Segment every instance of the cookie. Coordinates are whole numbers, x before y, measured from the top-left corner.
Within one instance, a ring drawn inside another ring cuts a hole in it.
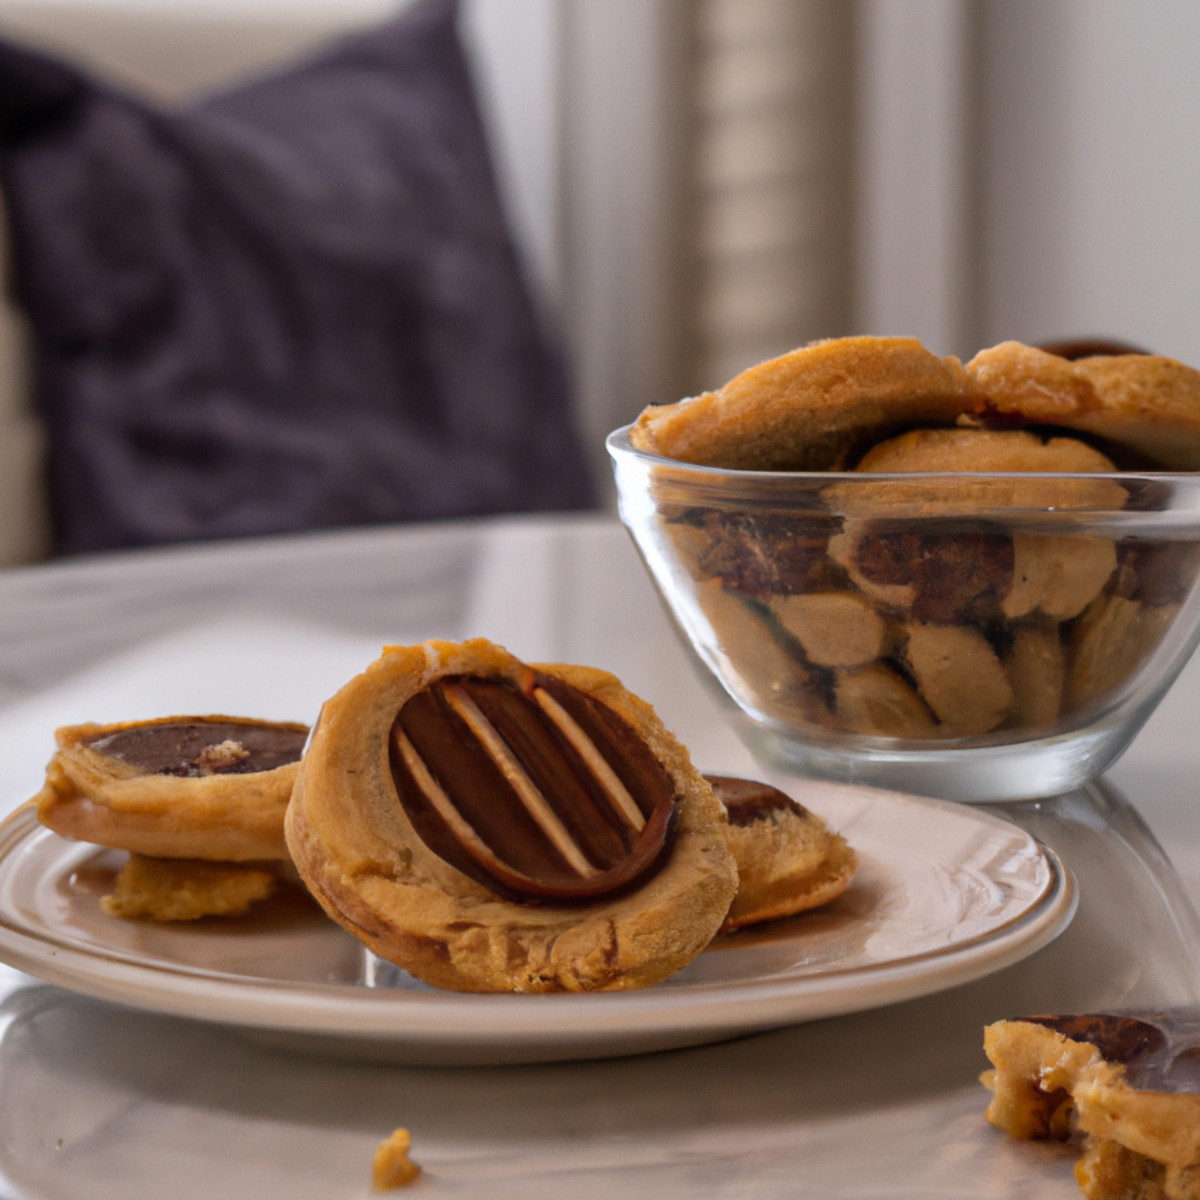
[[[726,931],[794,914],[826,904],[842,894],[849,884],[856,865],[855,854],[841,835],[829,830],[823,820],[780,790],[764,783],[710,774],[706,778],[729,815],[725,837],[738,869],[738,889],[722,927]]]
[[[964,737],[981,735],[998,727],[1009,713],[1014,697],[1009,678],[994,649],[981,632],[968,625],[915,624],[906,630],[904,658],[920,695],[936,717],[943,737]]]
[[[1200,372],[1171,358],[1145,354],[1100,355],[1072,360],[1014,342],[1007,342],[980,352],[966,366],[967,373],[986,398],[984,410],[1030,423],[1077,431],[1101,440],[1130,466],[1147,466],[1187,471],[1200,469]]]
[[[299,772],[286,819],[287,846],[309,889],[330,915],[382,956],[433,986],[476,992],[547,992],[645,987],[680,969],[706,946],[724,919],[736,887],[736,868],[724,842],[724,811],[680,744],[668,733],[650,707],[603,670],[559,664],[528,666],[489,641],[394,646],[325,704]]]
[[[1099,702],[1132,679],[1151,657],[1179,611],[1179,604],[1152,605],[1143,601],[1114,594],[1100,596],[1081,616],[1072,628],[1069,646],[1070,659],[1064,690],[1070,703],[1077,706]]]
[[[1051,728],[1057,720],[1063,706],[1065,679],[1065,656],[1058,625],[1053,622],[1042,626],[1026,625],[1016,630],[1005,659],[1005,668],[1012,691],[1012,710],[1017,723],[1028,728]]]
[[[940,726],[928,705],[908,681],[890,664],[881,662],[837,672],[834,687],[833,710],[838,728],[847,732],[894,738],[929,738],[939,736]]]
[[[39,822],[61,835],[152,857],[235,862],[288,859],[282,822],[308,732],[306,725],[216,715],[184,716],[107,725],[91,724],[63,727],[56,731],[57,750],[47,767],[45,785],[35,798]]]
[[[887,632],[885,623],[864,596],[848,591],[826,592],[815,591],[794,595],[776,597],[770,606],[775,619],[800,645],[807,660],[816,666],[839,667],[861,666],[878,658],[884,650]]]
[[[816,719],[818,706],[814,699],[819,684],[811,668],[799,655],[800,645],[775,624],[768,609],[741,593],[725,587],[717,579],[698,584],[697,600],[715,635],[712,652],[726,660],[741,702],[775,719],[790,720]]]
[[[964,366],[957,358],[939,358],[912,338],[851,337],[817,342],[748,369],[716,391],[643,411],[631,431],[631,443],[639,449],[689,463],[753,470],[824,471],[848,469],[872,445],[905,429],[953,426],[963,416],[988,424],[1044,426],[1101,439],[1136,464],[1190,471],[1200,467],[1200,372],[1167,357],[1135,353],[1070,359],[1011,341],[980,352]]]
[[[1110,458],[1073,437],[1040,437],[1027,431],[959,428],[916,430],[874,445],[855,470],[868,473],[925,474],[976,472],[1015,476],[976,482],[922,480],[918,491],[909,483],[888,483],[866,490],[845,485],[828,488],[829,501],[850,517],[830,550],[862,587],[882,601],[926,619],[954,620],[965,613],[984,618],[1002,615],[1014,620],[1037,611],[1062,619],[1076,616],[1098,595],[1116,567],[1116,545],[1108,539],[1038,533],[933,532],[924,534],[891,525],[902,518],[951,517],[957,509],[977,518],[993,508],[1001,520],[1011,508],[1121,508],[1127,497],[1126,490],[1112,480],[1026,478],[1036,474],[1099,474],[1115,470]],[[888,525],[864,520],[867,506]],[[894,579],[902,579],[910,592],[900,593]],[[880,575],[890,565],[892,575]]]
[[[939,358],[913,338],[855,337],[818,342],[746,370],[719,390],[643,411],[630,433],[635,448],[690,463],[754,470],[836,470],[844,468],[869,444],[896,429],[915,424],[952,424],[959,413],[973,410],[975,399],[970,379],[957,358]]]
[[[243,915],[256,903],[271,896],[280,882],[277,874],[265,866],[182,859],[157,859],[133,853],[117,877],[114,893],[101,899],[101,906],[109,915],[125,919],[164,922],[192,921],[208,917],[234,917]]]
[[[1082,1152],[1074,1173],[1087,1200],[1200,1200],[1200,1012],[1178,1011],[1034,1017],[996,1022],[985,1029],[984,1049],[993,1066],[982,1078],[993,1094],[986,1116],[994,1126],[1021,1139],[1080,1139]]]

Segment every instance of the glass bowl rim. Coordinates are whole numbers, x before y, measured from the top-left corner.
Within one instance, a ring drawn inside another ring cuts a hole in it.
[[[747,487],[755,482],[780,484],[790,482],[810,482],[864,484],[870,482],[895,482],[941,480],[955,481],[1030,480],[1040,479],[1130,482],[1142,480],[1155,483],[1169,482],[1194,489],[1200,489],[1200,471],[1147,470],[1103,472],[1029,472],[1006,471],[978,472],[886,472],[770,470],[726,467],[688,462],[638,448],[632,444],[630,435],[635,423],[629,423],[610,432],[605,439],[606,448],[613,459],[628,457],[677,472],[682,476],[695,475],[697,483],[712,483],[720,476]]]

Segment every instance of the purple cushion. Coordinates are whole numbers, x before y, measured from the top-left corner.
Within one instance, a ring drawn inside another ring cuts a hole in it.
[[[563,367],[523,278],[500,205],[479,114],[455,28],[456,0],[425,0],[388,25],[346,39],[302,64],[175,111],[160,111],[53,59],[0,41],[0,175],[9,210],[16,295],[35,329],[36,399],[50,438],[50,480],[60,550],[71,552],[189,539],[486,513],[584,507],[594,498],[571,418]]]

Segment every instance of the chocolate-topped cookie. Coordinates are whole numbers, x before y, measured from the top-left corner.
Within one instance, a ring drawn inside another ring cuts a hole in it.
[[[308,731],[304,724],[217,715],[169,717],[151,721],[67,726],[56,731],[57,750],[48,765],[44,787],[35,798],[39,821],[61,835],[153,857],[234,862],[288,859],[282,822]]]
[[[309,889],[329,914],[381,955],[430,984],[465,991],[582,991],[646,986],[681,968],[707,944],[725,917],[736,883],[736,868],[724,843],[724,812],[680,744],[664,729],[651,708],[604,671],[559,664],[529,666],[485,639],[393,647],[325,704],[301,768],[286,821],[288,847]]]

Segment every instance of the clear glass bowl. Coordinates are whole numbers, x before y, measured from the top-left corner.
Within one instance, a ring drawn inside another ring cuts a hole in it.
[[[686,643],[731,703],[735,722],[752,749],[773,766],[812,775],[976,802],[1053,795],[1081,786],[1117,760],[1200,641],[1200,474],[899,474],[763,472],[696,466],[635,450],[626,426],[608,437],[623,520]]]

